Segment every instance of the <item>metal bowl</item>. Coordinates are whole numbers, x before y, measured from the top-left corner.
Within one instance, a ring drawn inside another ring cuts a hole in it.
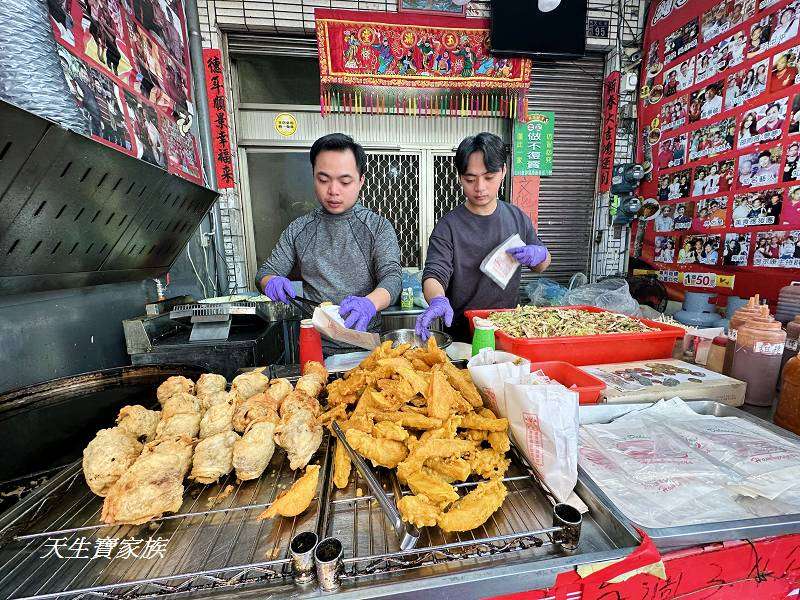
[[[414,329],[395,329],[381,334],[380,338],[382,342],[389,340],[393,341],[393,346],[400,344],[406,343],[410,344],[414,347],[423,347],[427,344],[417,336]],[[431,335],[436,341],[439,347],[443,349],[448,347],[452,342],[452,337],[444,332],[434,330],[430,330]]]

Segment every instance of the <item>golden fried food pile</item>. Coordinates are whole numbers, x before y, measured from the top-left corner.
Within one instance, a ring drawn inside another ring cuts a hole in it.
[[[322,410],[317,399],[329,376],[322,363],[307,364],[295,388],[287,379],[271,380],[257,370],[234,377],[230,391],[226,391],[227,381],[220,375],[204,374],[195,382],[180,376],[170,377],[159,386],[156,395],[162,410],[149,410],[142,405],[124,406],[118,414],[116,427],[101,430],[83,452],[83,472],[90,489],[96,494],[105,498],[101,518],[107,524],[140,524],[180,509],[183,499],[185,476],[201,484],[210,484],[234,471],[240,481],[258,479],[269,465],[277,443],[286,451],[292,469],[305,468],[322,441],[322,427],[316,420]],[[274,514],[298,514],[308,507],[316,490],[319,466],[312,466],[275,505]]]
[[[322,423],[337,422],[351,447],[375,465],[395,469],[400,482],[407,485],[412,493],[399,500],[397,505],[404,520],[419,526],[437,526],[448,532],[468,531],[481,525],[503,504],[507,491],[502,481],[511,461],[504,456],[510,448],[507,419],[499,418],[483,405],[482,400],[468,373],[455,367],[431,338],[425,348],[411,348],[407,343],[394,347],[387,340],[355,369],[327,386],[329,410],[319,418]],[[333,483],[341,489],[347,486],[351,469],[350,458],[345,448],[337,441],[334,457]],[[469,480],[472,476],[479,481],[466,495],[460,497],[453,483]]]

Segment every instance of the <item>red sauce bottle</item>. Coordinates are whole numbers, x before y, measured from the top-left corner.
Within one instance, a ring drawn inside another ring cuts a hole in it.
[[[312,361],[323,363],[323,359],[321,339],[320,333],[315,329],[310,319],[301,321],[299,340],[299,353],[300,357],[301,371],[307,362]]]

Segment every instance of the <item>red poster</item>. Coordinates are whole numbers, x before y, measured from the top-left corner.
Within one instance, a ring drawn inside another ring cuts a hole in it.
[[[655,218],[647,223],[642,247],[632,249],[631,268],[658,271],[670,286],[746,296],[759,292],[774,302],[781,287],[800,278],[800,80],[798,72],[800,0],[696,0],[690,3],[661,0],[652,3],[645,33],[642,84],[639,106],[639,158],[652,162],[652,172],[639,188],[643,198],[655,198],[661,206]]]
[[[57,43],[60,62],[69,88],[86,121],[86,129],[95,140],[193,181],[202,184],[202,174],[196,138],[191,129],[195,114],[191,99],[191,72],[186,41],[185,19],[181,2],[177,0],[107,0],[99,2],[93,0],[63,1],[48,2],[50,21]]]
[[[217,183],[218,189],[230,188],[234,187],[233,165],[226,99],[221,51],[217,49],[203,49],[203,59],[205,68],[206,90],[209,107]]]
[[[614,71],[605,78],[603,90],[602,125],[599,167],[599,180],[598,189],[601,194],[610,190],[614,160],[618,113],[621,75],[619,71]]]

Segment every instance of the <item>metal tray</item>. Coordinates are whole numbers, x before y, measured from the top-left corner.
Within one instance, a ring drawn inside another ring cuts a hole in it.
[[[752,539],[800,532],[800,513],[786,515],[662,528],[638,527],[649,536],[660,549],[669,549],[694,546],[703,544],[743,539]],[[736,408],[714,401],[686,401],[687,405],[699,415],[711,415],[719,417],[738,417],[753,423],[796,444],[800,444],[800,438],[794,434]],[[593,498],[601,504],[631,533],[635,533],[634,525],[603,491],[601,486],[579,466],[576,492],[583,498]],[[652,406],[649,402],[634,404],[608,404],[579,406],[580,424],[608,423],[625,414]]]

